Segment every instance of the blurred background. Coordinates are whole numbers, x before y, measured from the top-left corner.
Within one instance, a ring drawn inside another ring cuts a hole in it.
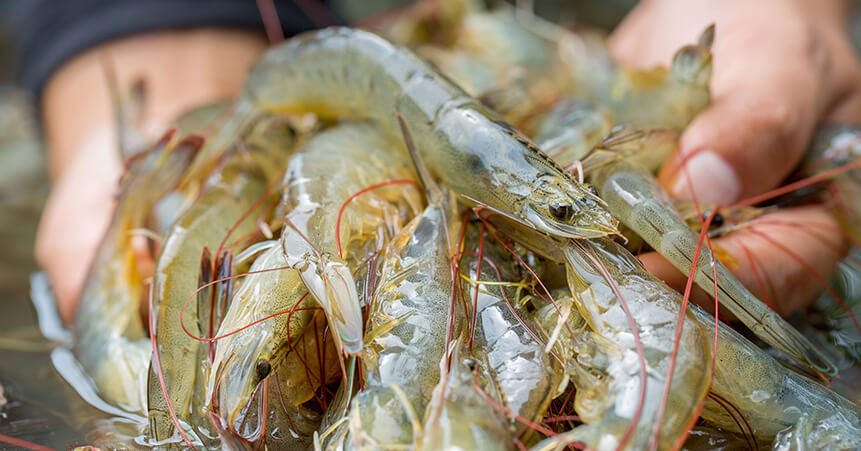
[[[56,345],[41,335],[30,299],[31,275],[38,271],[33,256],[33,243],[40,212],[50,187],[45,169],[44,154],[40,143],[32,96],[16,84],[16,51],[11,31],[22,8],[19,2],[0,0],[0,435],[58,448],[85,443],[94,420],[105,418],[104,414],[84,403],[51,366],[50,351]],[[534,0],[536,13],[564,23],[586,23],[611,31],[635,2],[631,0]],[[331,7],[348,24],[396,6],[408,3],[402,0],[332,0]],[[853,15],[852,35],[857,49],[861,39],[861,12],[856,3]],[[858,293],[858,280],[843,276],[843,290]],[[828,322],[828,309],[833,307],[826,298],[817,308],[823,322]],[[52,2],[31,0],[28,6],[50,8]],[[853,376],[844,374],[844,380],[852,381]],[[0,443],[0,449],[13,446]],[[857,344],[848,343],[847,346],[857,348]]]

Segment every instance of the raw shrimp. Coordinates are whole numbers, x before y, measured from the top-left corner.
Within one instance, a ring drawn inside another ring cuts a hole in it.
[[[550,402],[558,393],[562,377],[562,368],[550,355],[544,352],[544,345],[536,334],[536,325],[525,315],[525,311],[518,311],[519,291],[507,285],[521,285],[522,277],[516,272],[517,262],[490,236],[482,237],[480,228],[474,224],[467,231],[465,251],[460,263],[464,297],[463,302],[469,305],[470,312],[474,317],[474,341],[469,341],[476,353],[483,356],[482,363],[487,362],[486,369],[503,405],[513,413],[530,421],[538,420],[545,412]]]
[[[451,45],[443,48],[426,46],[418,48],[418,52],[429,59],[446,75],[471,95],[479,98],[509,121],[518,124],[538,109],[545,107],[564,92],[569,76],[559,58],[556,42],[532,30],[523,20],[514,8],[503,4],[491,11],[473,10],[464,15],[455,33],[456,37]]]
[[[616,234],[616,222],[605,210],[600,200],[535,146],[528,138],[505,122],[495,113],[467,95],[459,88],[410,51],[369,32],[335,27],[300,35],[266,52],[252,71],[243,93],[245,100],[264,110],[294,112],[313,112],[324,118],[368,118],[376,120],[393,136],[401,138],[396,116],[401,116],[414,136],[419,156],[443,183],[469,202],[486,206],[552,235],[582,238]]]
[[[707,391],[710,365],[708,341],[692,314],[688,313],[679,337],[677,354],[665,410],[660,409],[668,375],[679,314],[680,296],[644,270],[639,262],[617,243],[603,240],[559,243],[564,249],[570,290],[578,313],[570,309],[571,331],[579,328],[575,318],[581,315],[593,333],[572,337],[562,330],[563,348],[578,355],[565,355],[568,372],[577,388],[576,406],[584,424],[556,438],[548,438],[535,449],[557,449],[565,446],[565,440],[580,442],[597,449],[645,449],[652,443],[656,425],[660,425],[658,449],[670,449],[676,438],[689,428]],[[539,248],[551,246],[535,234],[529,245]],[[547,321],[545,309],[544,330],[550,330],[566,318]]]
[[[144,292],[131,241],[135,229],[144,227],[153,205],[176,185],[201,143],[199,137],[189,137],[176,144],[170,142],[170,135],[166,135],[157,145],[142,158],[134,159],[122,180],[121,194],[110,226],[100,246],[84,285],[76,310],[74,353],[78,360],[96,384],[102,397],[110,403],[135,412],[143,413],[146,405],[146,376],[151,353],[151,346],[140,317],[140,304]]]
[[[370,446],[411,445],[416,438],[409,416],[420,418],[431,397],[431,391],[440,378],[438,362],[445,354],[447,331],[460,329],[456,324],[448,325],[452,293],[452,277],[453,233],[458,230],[458,214],[452,198],[444,199],[431,197],[431,203],[422,214],[411,221],[389,244],[386,250],[381,277],[370,306],[367,323],[367,343],[363,349],[362,367],[365,379],[364,390],[354,397],[351,412],[351,441],[357,447]]]
[[[786,368],[720,321],[718,329],[716,366],[710,390],[742,411],[757,438],[770,440],[780,431],[795,424],[796,429],[783,433],[783,440],[818,447],[831,443],[850,448],[857,447],[861,425],[858,407],[832,391]],[[589,290],[580,290],[583,295],[573,296],[579,313],[564,309],[564,299],[557,299],[560,309],[546,307],[539,309],[536,316],[546,332],[559,327],[559,344],[563,345],[561,355],[570,355],[572,350],[585,349],[583,355],[569,361],[568,370],[578,390],[576,404],[583,421],[595,414],[582,409],[602,405],[606,400],[605,385],[595,385],[595,373],[606,378],[608,368],[625,360],[618,358],[604,359],[594,353],[596,349],[608,349],[600,324],[589,318],[608,318],[620,323],[623,316],[606,309],[601,299],[614,297],[606,287],[598,291],[595,283],[606,284],[596,273],[595,261],[600,261],[618,286],[639,324],[659,313],[669,319],[678,316],[680,296],[643,268],[640,262],[616,243],[602,240],[595,242],[570,242],[563,246],[568,263],[571,288],[579,280],[595,281]],[[667,411],[672,411],[673,398],[688,396],[707,385],[708,365],[702,360],[711,356],[711,340],[706,338],[705,345],[692,346],[687,329],[693,327],[697,337],[714,337],[714,318],[695,306],[690,304],[681,340]],[[519,241],[548,258],[558,261],[563,254],[545,236],[517,227],[513,222],[498,222]],[[670,348],[672,326],[660,327],[649,321],[649,327],[642,330],[647,362],[660,356],[654,350]],[[722,407],[708,399],[701,415],[721,427],[735,430],[738,426]],[[582,314],[591,330],[603,336],[597,347],[589,344],[596,341],[587,334],[577,335],[578,344],[559,325],[560,312],[570,311],[567,320],[571,330],[582,330],[583,323],[576,319]],[[687,370],[700,376],[682,379],[685,384],[695,384],[693,389],[676,387],[686,349],[700,349],[701,357],[690,360],[697,364]],[[684,429],[668,434],[666,415],[661,430],[661,437],[672,437]],[[654,410],[654,403],[645,402],[643,416]],[[540,449],[548,449],[559,441],[549,438]],[[577,428],[564,438],[580,440]],[[666,372],[649,370],[650,378]],[[693,398],[675,405],[690,406]],[[631,340],[610,340],[623,345]],[[662,439],[659,443],[661,447],[670,445]],[[649,346],[649,340],[656,340],[656,346]],[[598,446],[593,442],[586,441],[587,445]],[[652,338],[653,332],[661,336]],[[585,391],[579,384],[586,384]]]
[[[698,236],[683,221],[673,207],[668,196],[653,177],[622,162],[618,162],[597,171],[593,178],[595,185],[616,216],[682,272],[689,273],[691,269],[698,244]],[[832,375],[836,373],[836,368],[820,351],[793,327],[743,286],[717,258],[712,266],[712,252],[703,245],[695,265],[694,282],[708,293],[715,289],[714,270],[717,275],[718,300],[742,322],[763,340],[820,372]]]
[[[281,242],[288,264],[298,271],[307,288],[324,309],[342,347],[347,354],[355,354],[361,351],[363,325],[358,291],[352,272],[362,260],[383,248],[387,242],[407,220],[421,210],[421,201],[417,189],[408,183],[414,183],[415,176],[407,153],[398,148],[398,144],[372,123],[351,123],[337,126],[312,137],[289,161],[283,189],[283,207],[287,213]],[[399,185],[384,187],[353,197],[358,191],[390,181],[401,181]]]
[[[833,391],[787,368],[732,329],[720,323],[718,329],[715,375],[710,390],[721,397],[740,411],[756,437],[769,440],[776,436],[775,449],[859,449],[861,445],[861,408]],[[702,417],[725,429],[737,430],[738,426],[725,409],[710,400],[702,411]],[[714,318],[693,304],[690,310],[708,335],[714,335]]]
[[[674,136],[671,132],[655,135],[653,131],[636,140],[636,129],[616,129],[596,148],[618,154],[600,168],[591,171],[590,179],[615,216],[683,272],[689,272],[698,239],[697,235],[688,228],[669,203],[668,197],[648,173],[655,170],[673,148]],[[614,121],[633,121],[639,124],[654,124],[664,127],[684,127],[708,102],[708,81],[710,74],[710,57],[707,48],[712,38],[710,29],[701,36],[701,45],[684,47],[675,55],[673,69],[669,72],[657,70],[654,74],[664,81],[651,85],[630,84],[637,80],[649,80],[648,73],[612,71],[616,93],[606,86],[594,92],[605,92],[609,95],[595,100],[609,109]],[[718,260],[717,267],[721,302],[760,337],[808,365],[827,374],[834,374],[835,368],[805,338],[740,284]],[[711,252],[705,248],[699,257],[695,282],[709,293],[714,287],[711,265]],[[580,115],[565,116],[562,111],[550,117],[544,132],[551,136],[562,131],[569,125],[581,125]],[[620,115],[623,111],[652,111],[638,104],[648,98],[648,104],[667,106],[667,111],[649,118]],[[574,145],[579,136],[574,134]]]
[[[206,407],[215,411],[232,429],[261,381],[269,376],[272,369],[278,367],[299,340],[314,315],[314,304],[296,271],[289,268],[281,248],[276,241],[272,246],[258,257],[250,269],[251,274],[247,276],[233,296],[230,307],[217,332],[216,337],[224,336],[258,320],[282,313],[219,340],[206,386],[207,399],[216,404]]]
[[[799,166],[798,177],[808,177],[829,169],[844,165],[858,159],[861,154],[861,129],[858,125],[832,123],[819,125],[813,138],[812,143]]]
[[[205,383],[196,377],[198,365],[202,364],[197,358],[200,344],[187,334],[201,337],[196,302],[186,302],[198,287],[200,260],[203,248],[219,249],[230,232],[234,238],[243,237],[256,229],[256,216],[246,214],[265,194],[268,186],[272,184],[292,146],[293,133],[280,134],[281,139],[264,146],[249,145],[242,151],[235,152],[206,183],[200,198],[178,219],[165,239],[156,264],[153,286],[157,323],[155,335],[166,390],[178,418],[187,420],[194,409],[203,407],[190,405],[195,385]],[[148,386],[148,402],[151,436],[158,440],[169,438],[175,432],[159,377],[151,364]],[[258,132],[265,133],[268,126],[283,131],[286,124],[277,121],[259,125]]]
[[[810,147],[793,178],[801,179],[813,176],[851,164],[855,164],[861,156],[861,129],[858,125],[846,124],[822,124],[817,129]],[[859,182],[861,182],[861,172],[856,165],[852,171],[833,179],[834,191],[837,202],[837,213],[840,217],[844,226],[856,239],[861,237],[861,204],[859,202]]]
[[[607,109],[616,124],[631,124],[639,127],[683,129],[710,102],[709,83],[712,67],[710,47],[714,37],[714,25],[702,32],[698,44],[685,46],[676,52],[670,69],[660,67],[647,71],[632,70],[618,67],[611,59],[602,38],[579,35],[562,30],[556,32],[563,60],[568,66],[572,78],[571,93],[576,98],[587,99]]]
[[[322,312],[318,312],[312,324],[316,327],[308,327],[303,336],[292,343],[293,348],[278,366],[274,367],[268,379],[268,417],[266,423],[265,439],[267,449],[280,450],[284,449],[305,450],[311,446],[314,433],[320,425],[322,418],[322,413],[303,405],[314,396],[314,392],[320,385],[336,381],[341,374],[337,359],[338,354],[334,342],[330,337],[324,341],[325,317]]]
[[[420,449],[439,450],[494,450],[513,449],[513,438],[506,420],[501,414],[479,391],[478,374],[481,370],[478,361],[468,356],[466,345],[461,337],[453,343],[454,352],[443,357],[440,362],[441,379],[434,389],[424,424]]]

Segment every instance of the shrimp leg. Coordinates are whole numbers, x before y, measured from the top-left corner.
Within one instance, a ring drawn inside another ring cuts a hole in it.
[[[351,123],[334,127],[311,138],[289,162],[284,184],[282,205],[287,212],[281,244],[287,263],[297,271],[311,294],[325,310],[342,348],[348,355],[360,352],[362,345],[362,320],[359,297],[352,270],[369,255],[382,249],[388,240],[414,212],[421,210],[418,192],[413,186],[415,176],[407,154],[399,149],[394,141],[372,123]],[[357,193],[374,185],[381,188],[353,197]],[[389,187],[379,186],[392,181],[400,181],[399,185]]]

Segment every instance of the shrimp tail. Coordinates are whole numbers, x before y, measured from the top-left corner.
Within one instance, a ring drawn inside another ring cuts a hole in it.
[[[234,108],[234,115],[220,130],[200,151],[186,172],[185,176],[180,183],[181,187],[198,184],[200,180],[204,180],[206,175],[231,149],[233,143],[237,142],[237,138],[244,134],[256,124],[264,112],[258,108],[253,103],[241,98]]]
[[[672,76],[677,80],[695,86],[707,88],[712,72],[712,58],[710,49],[714,38],[714,24],[712,24],[702,33],[697,44],[684,46],[675,53],[672,64]]]
[[[363,325],[361,309],[356,284],[348,265],[343,260],[331,258],[323,267],[323,279],[326,286],[325,296],[327,308],[326,312],[337,333],[338,339],[345,353],[352,355],[356,355],[360,353],[363,343]]]
[[[309,252],[298,256],[296,251],[283,246],[286,259],[298,272],[305,286],[323,309],[331,326],[335,331],[335,337],[343,352],[348,355],[356,355],[360,353],[363,345],[363,325],[361,307],[354,277],[347,263],[339,257],[326,253]],[[289,228],[285,228],[284,235],[301,232]],[[288,241],[282,235],[282,243]]]

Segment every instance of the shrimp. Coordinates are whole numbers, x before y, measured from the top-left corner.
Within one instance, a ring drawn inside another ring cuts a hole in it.
[[[325,327],[325,316],[318,312],[313,319],[315,327],[308,327],[297,343],[293,343],[292,351],[274,368],[268,380],[269,410],[266,426],[266,441],[269,449],[307,449],[311,445],[313,434],[319,427],[323,416],[315,410],[303,405],[314,396],[314,392],[319,386],[334,382],[340,377],[340,368],[336,360],[338,355],[332,339],[325,339],[321,336]]]
[[[482,238],[477,226],[468,228],[465,247],[472,251],[463,255],[460,265],[465,272],[462,276],[464,287],[464,303],[469,304],[474,323],[474,340],[469,343],[485,357],[490,378],[503,404],[513,413],[530,421],[535,421],[543,415],[552,399],[557,395],[562,377],[562,369],[544,350],[544,344],[537,339],[535,324],[516,308],[519,298],[517,290],[505,286],[512,284],[517,285],[521,279],[514,269],[516,262],[489,236]]]
[[[732,329],[720,323],[718,329],[716,351],[716,368],[711,390],[741,411],[756,438],[772,439],[776,436],[775,449],[858,449],[861,445],[861,408],[833,391],[787,368]],[[710,401],[706,404],[701,416],[724,429],[735,430],[738,426],[727,414],[723,408]],[[714,335],[714,318],[693,304],[690,308],[696,319],[707,334]]]
[[[569,77],[558,55],[556,42],[536,32],[521,20],[514,8],[501,5],[492,11],[471,11],[463,15],[454,40],[451,45],[444,48],[434,47],[419,47],[418,52],[429,59],[468,93],[479,98],[509,121],[519,124],[536,110],[547,105],[563,93]]]
[[[641,150],[636,154],[649,156],[651,163],[637,162],[618,162],[595,172],[591,179],[613,213],[623,222],[682,271],[689,271],[697,241],[696,234],[686,227],[670,204],[666,195],[646,172],[656,169],[656,163],[663,160],[654,155],[665,156],[669,147],[663,146],[661,151]],[[710,75],[710,57],[707,50],[713,37],[713,29],[708,29],[700,39],[700,45],[684,47],[676,54],[671,72],[654,72],[675,81],[669,84],[666,90],[647,90],[642,93],[649,105],[657,105],[668,108],[668,114],[655,114],[657,125],[667,127],[683,127],[702,109],[708,104],[707,82]],[[730,311],[768,343],[783,350],[808,365],[827,374],[833,374],[835,370],[832,364],[814,348],[811,343],[740,284],[718,260],[717,267],[719,288],[722,292],[720,299]],[[648,80],[646,74],[618,72],[612,86],[623,94],[596,100],[609,108],[614,119],[641,125],[649,124],[649,120],[635,116],[629,117],[622,113],[622,105],[628,106],[627,111],[652,111],[636,107],[641,101],[634,87],[618,88],[639,79]],[[708,291],[714,287],[710,269],[711,252],[706,250],[700,254],[695,280],[699,286]],[[613,93],[613,89],[603,88],[591,92]],[[684,99],[688,104],[676,104],[673,99]],[[673,105],[681,107],[670,115]],[[655,145],[647,140],[638,145]],[[641,170],[631,169],[634,164]]]
[[[714,26],[710,26],[701,34],[698,44],[684,46],[674,54],[671,69],[660,67],[647,71],[632,70],[618,67],[611,60],[603,41],[587,36],[579,36],[561,29],[557,34],[563,63],[567,65],[572,78],[570,94],[578,98],[589,100],[607,109],[617,124],[633,124],[639,127],[682,129],[710,103],[709,83],[712,69],[712,61],[710,48],[714,38]]]
[[[618,154],[598,166],[593,163],[590,179],[614,215],[683,272],[689,272],[698,239],[696,234],[687,227],[669,203],[668,197],[648,173],[655,170],[672,149],[675,141],[673,133],[664,133],[655,136],[653,131],[636,140],[635,129],[616,129],[597,148]],[[654,75],[663,81],[639,85],[634,81],[651,79],[649,74],[630,71],[609,70],[608,79],[616,81],[596,84],[592,92],[599,93],[595,101],[608,109],[614,121],[634,122],[639,125],[654,124],[661,127],[681,128],[708,104],[708,80],[710,76],[711,59],[708,49],[714,33],[710,27],[701,37],[699,45],[684,47],[675,54],[672,71],[655,69]],[[785,351],[802,362],[826,374],[833,374],[837,370],[811,343],[739,283],[719,260],[716,264],[721,300],[731,312],[769,344]],[[695,282],[708,292],[715,287],[711,270],[711,251],[705,249],[699,257]],[[577,114],[566,120],[561,113],[548,117],[559,124],[549,123],[549,133],[564,129],[567,124],[578,124]],[[655,104],[663,109],[648,117],[638,117],[637,112],[650,112]],[[648,104],[650,108],[642,107],[641,103]]]
[[[785,432],[783,436],[804,444],[805,437],[811,437],[811,445],[820,446],[816,440],[824,440],[850,448],[855,447],[859,437],[859,407],[834,392],[784,367],[766,353],[719,321],[715,358],[716,364],[710,390],[743,411],[757,438],[770,439],[789,426],[796,425],[794,431],[817,431],[813,435],[805,436],[803,432]],[[601,282],[593,262],[599,261],[606,267],[632,311],[632,315],[641,323],[660,312],[669,319],[678,315],[680,296],[647,271],[638,260],[616,243],[602,240],[595,242],[570,242],[564,247],[569,273],[569,283],[578,310],[592,331],[617,344],[630,343],[609,337],[592,318],[600,315],[612,320],[615,316],[603,305],[601,293],[609,289],[597,290],[594,282],[590,291],[576,290],[578,280]],[[678,359],[668,400],[668,412],[675,410],[673,405],[686,407],[686,412],[693,413],[687,406],[695,406],[703,397],[690,395],[707,386],[708,365],[702,360],[711,357],[709,339],[703,347],[702,339],[714,336],[714,319],[697,306],[689,305],[679,346]],[[587,390],[593,390],[596,396],[582,400],[578,385],[577,412],[585,419],[593,415],[581,409],[605,403],[606,390],[594,385],[595,377],[583,377],[594,372],[589,365],[604,373],[607,360],[587,352],[585,373],[581,359],[570,360],[569,370],[576,369],[571,375],[575,385],[586,382]],[[517,238],[546,257],[557,259],[561,253],[545,237],[529,231],[521,231]],[[654,350],[667,349],[672,340],[669,327],[655,327],[650,319],[650,330],[660,335],[653,346],[648,344],[652,334],[643,334],[647,360],[659,357]],[[735,430],[737,425],[722,407],[708,400],[701,416],[718,426]],[[675,415],[671,420],[664,416],[659,444],[663,448],[666,439],[681,434],[692,417]],[[559,323],[557,310],[540,309],[537,317],[546,331]],[[591,351],[589,334],[582,334],[577,336],[582,344],[566,343],[569,350],[584,346]],[[577,432],[582,426],[566,434],[563,438],[583,441],[587,431]],[[689,388],[676,387],[680,371],[692,372],[696,377],[686,376],[680,380],[693,386]],[[583,329],[572,310],[568,320],[572,330]],[[537,449],[549,449],[559,443],[558,439],[548,439]],[[654,410],[654,403],[645,402],[643,416]],[[701,338],[692,341],[686,334],[693,334]],[[701,356],[692,358],[686,348]],[[649,375],[666,373],[649,369]],[[673,421],[677,427],[668,429],[668,421]],[[591,446],[598,446],[595,441],[584,441]],[[641,418],[640,423],[654,424]],[[562,330],[561,336],[570,340]],[[617,358],[608,361],[624,361]]]
[[[351,355],[361,351],[363,326],[358,290],[351,270],[369,254],[380,251],[406,220],[421,209],[421,201],[417,190],[409,184],[375,190],[351,199],[354,194],[366,188],[395,180],[414,182],[415,177],[407,153],[397,150],[397,144],[377,127],[368,123],[351,123],[337,126],[310,139],[289,162],[284,183],[282,205],[287,213],[281,243],[288,264],[297,271],[312,295],[324,309],[344,351]]]
[[[300,35],[266,52],[252,71],[243,93],[245,99],[264,111],[312,112],[323,118],[366,118],[376,120],[392,136],[401,136],[397,116],[402,117],[415,137],[418,155],[441,181],[466,201],[499,211],[523,223],[553,235],[578,238],[588,238],[617,233],[616,222],[605,210],[600,200],[548,157],[523,134],[505,122],[495,113],[467,95],[459,88],[410,51],[369,32],[334,27]]]
[[[659,407],[669,373],[680,303],[678,294],[644,270],[639,262],[617,243],[603,239],[592,241],[569,241],[558,244],[564,251],[570,291],[578,313],[569,308],[572,331],[583,328],[576,319],[580,314],[591,331],[575,337],[562,333],[568,372],[577,389],[576,405],[582,420],[588,423],[539,444],[535,449],[559,449],[569,441],[577,441],[597,449],[643,449],[649,447],[654,437],[656,424],[659,428],[658,449],[668,449],[696,418],[697,410],[707,392],[710,363],[706,337],[691,313],[687,313],[678,341],[678,351],[663,415]],[[551,330],[560,320],[555,308],[549,318],[544,310],[543,330]],[[552,243],[541,242],[541,237],[535,235],[529,244],[539,248],[552,247]]]
[[[420,449],[441,450],[459,450],[463,449],[478,450],[495,450],[512,449],[513,438],[505,418],[500,413],[479,391],[477,381],[481,370],[478,361],[469,357],[462,337],[453,343],[453,352],[447,353],[440,361],[441,379],[434,389],[424,424]]]
[[[367,344],[363,347],[362,362],[365,390],[354,397],[351,412],[351,438],[356,447],[371,445],[413,444],[416,437],[410,419],[422,413],[430,400],[432,388],[440,378],[437,362],[445,355],[447,330],[460,330],[457,324],[448,325],[452,293],[451,248],[453,231],[459,230],[453,198],[436,198],[432,197],[431,203],[420,216],[413,219],[389,244],[386,250],[381,278],[370,306],[367,323]],[[411,405],[403,406],[404,399]],[[403,398],[395,390],[402,392]]]
[[[607,111],[590,102],[571,98],[563,98],[552,105],[548,111],[534,119],[529,130],[535,138],[536,143],[561,165],[565,167],[583,159],[592,152],[596,146],[612,129],[612,119]]]
[[[200,254],[204,247],[218,249],[231,230],[235,237],[242,237],[256,229],[255,216],[245,215],[266,192],[283,165],[283,161],[293,143],[293,133],[281,134],[282,140],[267,146],[248,145],[247,151],[233,153],[220,169],[207,182],[199,199],[175,222],[165,240],[156,264],[153,286],[155,312],[157,323],[155,334],[166,391],[178,418],[188,420],[193,411],[201,407],[190,405],[195,384],[205,383],[196,377],[199,343],[186,334],[199,337],[201,333],[198,321],[197,303],[185,302],[197,289]],[[174,426],[159,378],[151,364],[148,385],[148,402],[151,436],[158,440],[166,439],[174,433]],[[284,124],[278,120],[260,124],[257,130],[264,132],[269,127],[283,130]]]
[[[823,124],[818,127],[810,146],[793,178],[799,179],[819,175],[826,171],[855,163],[861,155],[861,128],[852,124]],[[861,228],[859,218],[861,214],[861,205],[858,201],[859,197],[859,181],[861,181],[861,172],[857,168],[833,180],[837,199],[838,212],[846,229],[856,238],[861,237]]]
[[[144,296],[143,285],[131,244],[134,229],[142,227],[154,204],[175,187],[201,143],[201,138],[190,136],[175,144],[170,142],[170,133],[142,158],[134,160],[122,180],[121,193],[111,224],[100,246],[85,282],[76,310],[74,352],[78,360],[94,381],[104,400],[134,412],[144,413],[146,402],[146,376],[152,350],[140,317],[140,301]]]
[[[617,162],[596,172],[592,177],[596,187],[617,217],[681,271],[688,274],[691,270],[698,243],[698,236],[684,222],[673,207],[667,194],[651,176],[622,162]],[[834,375],[837,369],[820,351],[793,327],[743,286],[719,260],[715,259],[712,266],[712,251],[703,247],[696,262],[695,283],[708,292],[717,285],[719,302],[763,340],[820,372]],[[717,273],[717,283],[713,272]]]
[[[226,336],[218,341],[206,388],[206,399],[214,405],[207,405],[207,410],[212,409],[224,419],[229,427],[234,427],[242,411],[261,382],[270,375],[273,368],[282,367],[282,363],[300,338],[314,316],[313,302],[296,271],[289,268],[282,250],[276,242],[255,260],[242,284],[234,295],[229,309],[217,332],[218,337]],[[227,336],[252,322],[263,318],[267,319],[232,335]]]
[[[807,177],[828,169],[846,164],[858,159],[861,154],[861,129],[857,125],[849,124],[832,123],[819,125],[814,135],[811,145],[806,152],[800,165],[797,177]]]

